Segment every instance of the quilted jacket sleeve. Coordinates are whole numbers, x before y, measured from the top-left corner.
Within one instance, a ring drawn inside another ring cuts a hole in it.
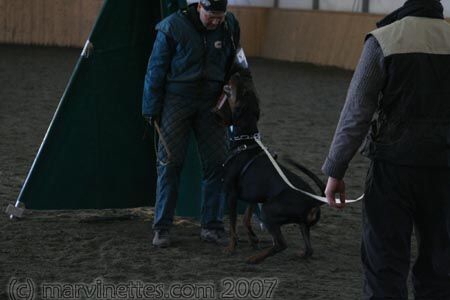
[[[161,31],[158,31],[154,44],[151,56],[150,57],[145,78],[142,105],[142,114],[147,117],[160,115],[162,108],[165,91],[166,78],[170,68],[173,52],[175,47],[173,39],[169,36]]]

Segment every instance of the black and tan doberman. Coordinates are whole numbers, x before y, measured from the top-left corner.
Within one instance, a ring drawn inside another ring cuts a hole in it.
[[[227,126],[232,126],[231,153],[224,165],[224,188],[230,211],[230,242],[225,251],[230,253],[234,251],[238,240],[236,232],[237,206],[238,199],[249,203],[244,215],[244,222],[251,245],[258,249],[258,239],[251,226],[251,219],[254,209],[258,203],[262,203],[263,222],[273,240],[273,246],[252,257],[248,258],[248,263],[260,263],[266,258],[286,249],[287,245],[281,231],[281,225],[292,223],[299,224],[306,248],[301,253],[301,257],[310,257],[313,252],[310,240],[310,227],[317,223],[320,217],[320,207],[323,203],[289,187],[277,172],[272,164],[254,138],[258,138],[259,134],[257,125],[260,112],[258,99],[250,72],[246,69],[240,69],[232,75],[228,85],[224,87],[224,92],[214,110],[220,121]],[[313,193],[313,189],[300,177],[282,166],[282,170],[291,183],[298,188]],[[317,183],[322,194],[326,187],[321,180],[306,168],[294,162],[290,162]]]

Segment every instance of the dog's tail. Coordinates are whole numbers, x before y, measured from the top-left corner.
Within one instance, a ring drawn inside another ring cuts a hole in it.
[[[305,174],[315,182],[318,187],[321,193],[321,196],[325,196],[325,190],[326,186],[323,181],[319,178],[311,171],[304,166],[295,161],[290,158],[286,158],[285,161],[292,165],[293,165]]]

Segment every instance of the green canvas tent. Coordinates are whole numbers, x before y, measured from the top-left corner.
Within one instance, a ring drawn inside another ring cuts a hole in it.
[[[106,0],[82,53],[18,197],[16,207],[22,202],[29,209],[82,209],[123,208],[153,205],[155,200],[155,157],[153,143],[153,132],[146,132],[144,122],[141,116],[141,101],[145,71],[155,35],[154,27],[159,20],[182,5],[186,5],[186,1],[174,0],[149,1],[145,0]],[[199,214],[200,184],[201,173],[199,159],[192,142],[182,174],[182,183],[177,213],[184,216],[195,216]]]

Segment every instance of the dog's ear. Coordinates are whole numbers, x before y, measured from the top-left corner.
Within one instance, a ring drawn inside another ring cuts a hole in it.
[[[247,101],[246,101],[249,106],[251,106],[251,109],[254,113],[258,121],[260,117],[260,115],[259,98],[254,89],[253,88],[251,89],[247,89],[246,92],[246,97]]]
[[[260,118],[260,109],[258,104],[256,111],[256,116],[258,122]]]
[[[241,69],[239,72],[241,76],[249,80],[252,80],[252,75],[250,69],[246,68],[248,69]]]

